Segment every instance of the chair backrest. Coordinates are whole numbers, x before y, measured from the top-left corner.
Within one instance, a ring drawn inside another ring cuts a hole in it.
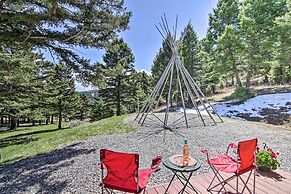
[[[128,192],[136,192],[138,189],[138,183],[137,176],[138,178],[139,158],[139,154],[133,154],[116,152],[104,149],[100,149],[100,158],[102,173],[102,177],[103,175],[103,170],[105,166],[107,170],[107,174],[106,176],[102,181],[105,187],[113,189]]]
[[[238,170],[239,172],[247,170],[250,167],[254,165],[255,161],[255,153],[257,145],[257,139],[253,139],[244,141],[238,143],[238,154],[240,161],[239,169]]]

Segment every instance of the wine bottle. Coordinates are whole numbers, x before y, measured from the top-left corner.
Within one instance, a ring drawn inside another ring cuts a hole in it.
[[[183,166],[188,166],[189,162],[189,155],[188,144],[187,139],[184,140],[183,153]]]

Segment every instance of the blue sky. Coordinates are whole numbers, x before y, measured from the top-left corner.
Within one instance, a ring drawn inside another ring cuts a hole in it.
[[[205,37],[208,26],[208,15],[217,4],[217,0],[140,0],[125,0],[125,4],[128,10],[131,11],[133,15],[130,21],[128,30],[120,34],[125,40],[135,56],[135,66],[138,71],[144,69],[150,72],[152,63],[155,56],[161,46],[162,38],[158,31],[156,30],[155,25],[158,25],[161,20],[161,16],[165,13],[167,17],[170,27],[174,26],[177,13],[179,18],[178,25],[178,36],[190,19],[199,38]],[[93,49],[77,49],[79,54],[87,59],[91,59],[91,62],[102,61],[102,56],[103,52]],[[83,90],[82,86],[79,83],[77,86],[78,90]]]
[[[132,50],[135,56],[135,65],[137,70],[144,69],[150,71],[153,59],[161,46],[162,38],[158,31],[156,30],[155,25],[158,25],[161,20],[161,16],[165,13],[171,27],[175,24],[175,20],[177,13],[179,18],[178,29],[179,35],[190,19],[199,38],[205,37],[208,26],[208,15],[216,5],[217,0],[140,0],[125,0],[125,4],[128,10],[132,11],[133,15],[129,24],[129,30],[125,31],[120,34],[125,40]],[[93,49],[77,49],[79,54],[89,59],[93,62],[98,61],[102,61],[102,56],[103,52]]]

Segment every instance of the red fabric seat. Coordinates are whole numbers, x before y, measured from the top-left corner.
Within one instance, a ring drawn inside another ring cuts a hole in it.
[[[134,193],[138,193],[143,190],[146,186],[151,174],[158,169],[162,159],[161,157],[156,157],[153,159],[151,168],[148,169],[138,170],[139,166],[139,154],[133,154],[116,152],[104,149],[100,149],[100,156],[102,175],[102,193],[103,191],[103,187],[115,190]],[[104,170],[108,170],[105,178],[104,177]]]
[[[253,193],[255,190],[255,172],[256,166],[254,165],[255,161],[255,155],[257,144],[257,139],[253,139],[239,142],[237,147],[234,143],[228,145],[227,154],[220,155],[211,153],[207,150],[200,150],[208,156],[206,161],[210,166],[214,173],[214,176],[207,190],[210,191],[218,186],[222,186],[218,193],[223,189],[226,191],[224,186],[230,181],[236,177],[237,183],[236,192],[238,192],[238,176],[244,185],[242,192],[243,194],[246,188],[252,194],[251,190],[246,186],[252,173],[254,170],[254,176]],[[237,158],[235,159],[228,155],[229,148],[237,148]],[[221,176],[219,172],[233,173],[234,175],[226,179]],[[247,172],[250,172],[248,177],[246,181],[242,181],[244,180],[239,176]],[[216,178],[220,182],[212,187],[212,184]],[[213,155],[216,157],[210,159],[209,155]]]
[[[220,156],[220,157],[209,159],[208,163],[209,163],[213,166],[221,171],[229,173],[233,173],[237,172],[237,169],[238,165],[236,161],[236,160],[229,156],[225,154],[223,155]]]

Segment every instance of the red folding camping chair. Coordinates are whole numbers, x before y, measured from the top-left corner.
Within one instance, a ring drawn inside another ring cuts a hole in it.
[[[109,193],[113,193],[113,190],[117,190],[125,192],[135,193],[139,193],[142,191],[144,191],[151,174],[159,169],[159,166],[163,158],[159,156],[153,158],[151,168],[147,169],[139,170],[139,154],[133,154],[116,152],[104,149],[100,149],[101,175],[101,180],[102,194],[103,194],[105,189]],[[104,179],[105,172],[103,171],[107,171],[107,174]]]
[[[257,146],[257,139],[253,139],[244,141],[238,143],[238,145],[233,144],[229,144],[227,149],[226,154],[220,155],[211,153],[207,150],[202,150],[202,152],[206,154],[207,158],[207,162],[210,166],[214,173],[214,176],[207,190],[207,191],[211,192],[215,187],[222,186],[218,192],[219,194],[223,188],[226,193],[227,191],[225,187],[227,185],[234,189],[238,194],[239,192],[238,184],[240,179],[243,186],[241,193],[245,193],[244,192],[246,188],[251,194],[252,192],[247,185],[250,179],[252,172],[254,173],[253,194],[255,193],[255,168],[256,170],[255,161],[255,154]],[[236,158],[231,157],[228,152],[230,148],[235,149]],[[228,178],[223,177],[220,172],[230,173],[234,174]],[[228,182],[236,178],[236,186],[235,188]],[[250,173],[245,180],[240,176],[248,172]],[[212,186],[216,178],[219,183]],[[210,155],[214,155],[215,158],[210,159]]]

